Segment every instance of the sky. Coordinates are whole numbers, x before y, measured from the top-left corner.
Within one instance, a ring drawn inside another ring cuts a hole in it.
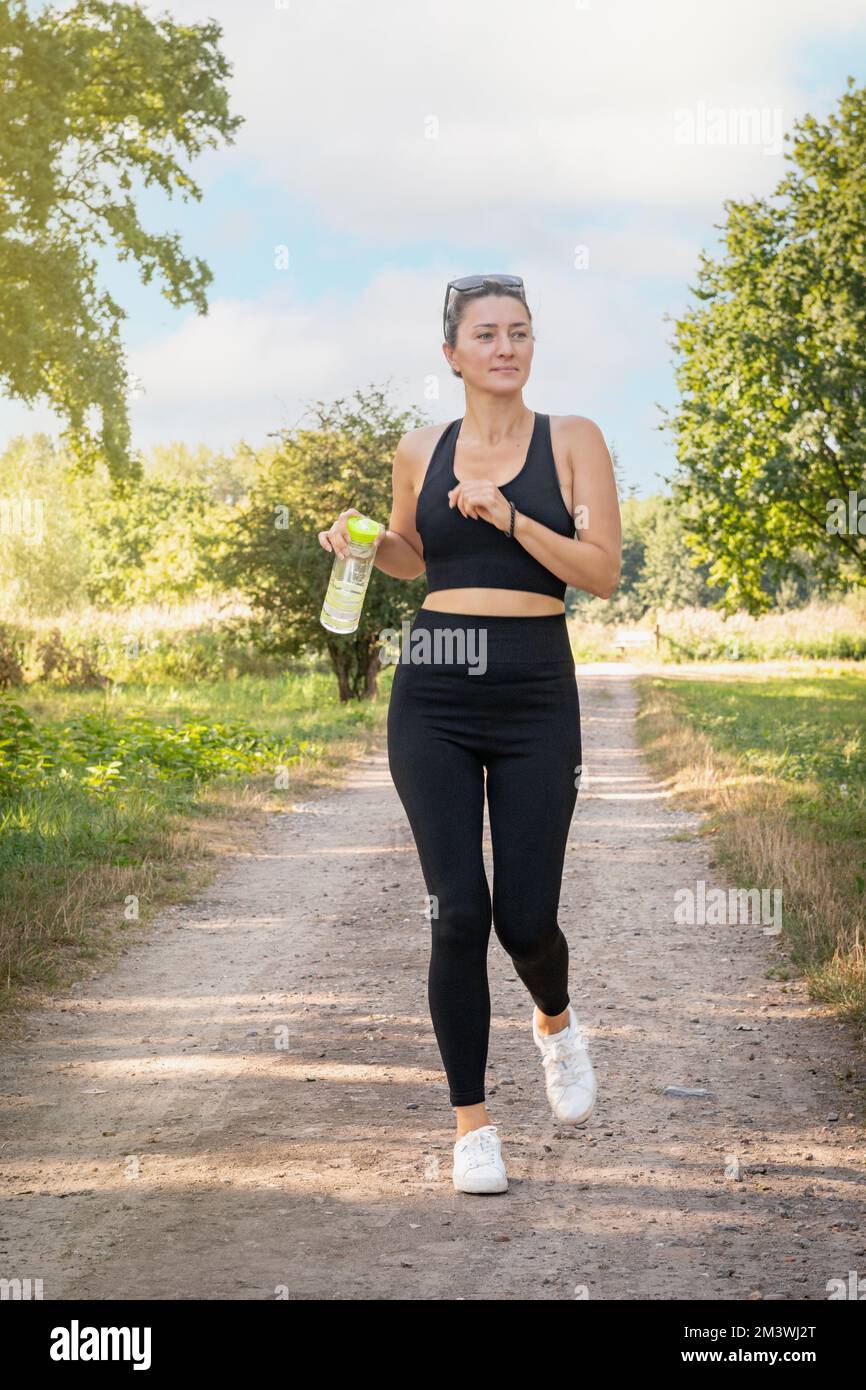
[[[179,232],[187,256],[202,256],[214,273],[207,314],[172,306],[128,266],[102,256],[103,281],[129,313],[122,330],[130,367],[141,386],[130,407],[135,448],[176,441],[230,449],[242,440],[257,447],[272,430],[309,424],[311,402],[336,400],[372,385],[386,389],[395,409],[417,408],[428,421],[445,422],[464,414],[464,394],[442,355],[442,304],[448,279],[480,271],[511,271],[523,276],[534,321],[535,356],[523,400],[534,411],[588,416],[600,426],[629,486],[644,496],[665,489],[676,459],[661,409],[676,407],[672,321],[688,307],[701,250],[715,251],[726,200],[768,196],[787,171],[785,133],[806,113],[825,118],[836,106],[849,76],[866,81],[866,6],[847,0],[732,0],[712,7],[678,0],[533,0],[435,0],[168,0],[145,9],[187,22],[219,21],[229,64],[231,111],[246,118],[233,145],[207,152],[191,169],[205,196],[198,205],[146,191],[138,205],[148,229]],[[0,399],[0,445],[15,435],[60,428],[50,410]]]

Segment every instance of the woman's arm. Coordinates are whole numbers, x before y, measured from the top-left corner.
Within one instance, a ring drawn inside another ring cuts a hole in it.
[[[622,537],[620,512],[612,461],[601,430],[594,422],[584,417],[566,417],[572,475],[572,511],[579,535],[574,538],[565,537],[520,512],[515,518],[514,538],[537,560],[569,585],[604,598],[612,597],[620,578]]]
[[[423,546],[415,526],[416,497],[414,490],[414,455],[412,449],[411,432],[400,439],[395,452],[392,470],[393,503],[388,529],[379,543],[374,559],[374,566],[391,577],[408,580],[415,579],[425,572],[426,567],[423,558]]]

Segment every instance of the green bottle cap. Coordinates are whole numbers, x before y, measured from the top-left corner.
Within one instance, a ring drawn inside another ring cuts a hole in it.
[[[347,519],[346,525],[351,540],[362,544],[371,543],[379,533],[381,528],[379,523],[369,517],[359,516],[352,516]]]

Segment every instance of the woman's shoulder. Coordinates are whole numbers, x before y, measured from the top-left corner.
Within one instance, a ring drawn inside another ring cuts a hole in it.
[[[598,424],[589,417],[572,414],[570,415],[549,415],[552,430],[555,426],[559,432],[567,435],[574,440],[597,438],[602,432]]]
[[[449,420],[443,422],[425,425],[408,431],[403,437],[410,447],[423,447],[429,441],[435,442],[444,432],[453,421]]]
[[[415,493],[419,493],[436,445],[452,422],[448,421],[440,423],[422,426],[408,431],[400,438],[395,459],[398,464],[403,460]]]
[[[551,438],[560,448],[573,470],[581,464],[591,464],[594,459],[607,455],[607,445],[601,428],[592,418],[580,415],[550,415]]]
[[[420,462],[425,468],[435,447],[452,421],[446,421],[436,424],[431,424],[412,429],[402,436],[398,447],[401,453],[414,463]]]

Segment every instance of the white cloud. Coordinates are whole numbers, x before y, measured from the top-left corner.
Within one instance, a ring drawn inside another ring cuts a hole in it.
[[[184,436],[206,440],[245,435],[253,441],[280,424],[300,422],[306,402],[352,394],[357,387],[389,384],[396,405],[416,404],[435,420],[452,418],[463,411],[463,389],[451,375],[441,351],[441,288],[448,276],[432,277],[426,272],[393,269],[378,274],[357,294],[330,292],[311,306],[297,306],[275,293],[250,302],[218,299],[205,319],[189,318],[179,331],[132,355],[132,370],[146,382],[146,395],[133,404],[136,437],[145,440]],[[572,272],[570,281],[541,265],[527,267],[525,274],[538,342],[526,399],[551,412],[592,414],[592,402],[602,400],[609,384],[660,347],[664,336],[657,312],[636,297],[628,280],[605,282],[584,272]],[[433,378],[440,397],[430,401],[427,386]]]
[[[700,7],[693,0],[576,4],[447,0],[411,5],[379,0],[359,6],[350,0],[291,0],[286,9],[185,0],[173,8],[189,18],[212,14],[225,25],[225,46],[235,66],[234,102],[247,117],[234,156],[306,202],[333,225],[385,248],[418,236],[484,244],[504,226],[517,250],[530,247],[536,215],[572,215],[603,200],[665,207],[718,204],[723,197],[768,190],[784,170],[782,155],[766,156],[766,140],[737,145],[677,144],[677,110],[719,108],[724,114],[754,108],[772,122],[778,112],[786,129],[802,108],[799,47],[814,36],[864,35],[866,12],[851,0],[731,0],[724,6]],[[438,123],[436,138],[426,138],[431,122]]]
[[[647,387],[670,360],[661,308],[678,308],[695,271],[698,247],[712,245],[724,198],[770,191],[784,170],[783,157],[764,155],[762,144],[677,144],[676,112],[685,108],[706,121],[707,109],[781,111],[785,128],[813,103],[797,85],[809,67],[809,43],[864,35],[866,12],[853,0],[733,0],[724,6],[702,7],[689,0],[555,3],[365,0],[290,0],[286,8],[226,0],[170,0],[171,15],[187,22],[215,17],[224,27],[223,49],[234,68],[231,109],[247,117],[234,148],[208,153],[195,172],[204,186],[243,173],[245,190],[260,184],[268,210],[282,199],[294,220],[302,209],[373,254],[376,268],[364,284],[297,303],[283,283],[247,300],[223,273],[206,318],[188,316],[131,353],[131,366],[146,388],[132,408],[136,444],[179,437],[222,445],[300,420],[306,400],[351,395],[358,386],[393,378],[395,400],[420,403],[434,419],[451,419],[463,409],[463,394],[441,355],[441,297],[448,277],[474,269],[515,269],[525,276],[539,340],[527,403],[550,412],[593,414],[633,393],[636,404],[624,427],[647,441],[647,456],[657,463],[661,446],[646,428]],[[255,200],[223,218],[219,241],[237,245],[255,229],[260,210]],[[0,420],[28,430],[52,417],[4,404]],[[424,386],[431,374],[439,378],[442,400],[425,402]],[[574,247],[589,246],[590,270],[574,269]],[[289,244],[292,268],[304,271],[299,248]],[[399,268],[409,253],[418,269]]]

